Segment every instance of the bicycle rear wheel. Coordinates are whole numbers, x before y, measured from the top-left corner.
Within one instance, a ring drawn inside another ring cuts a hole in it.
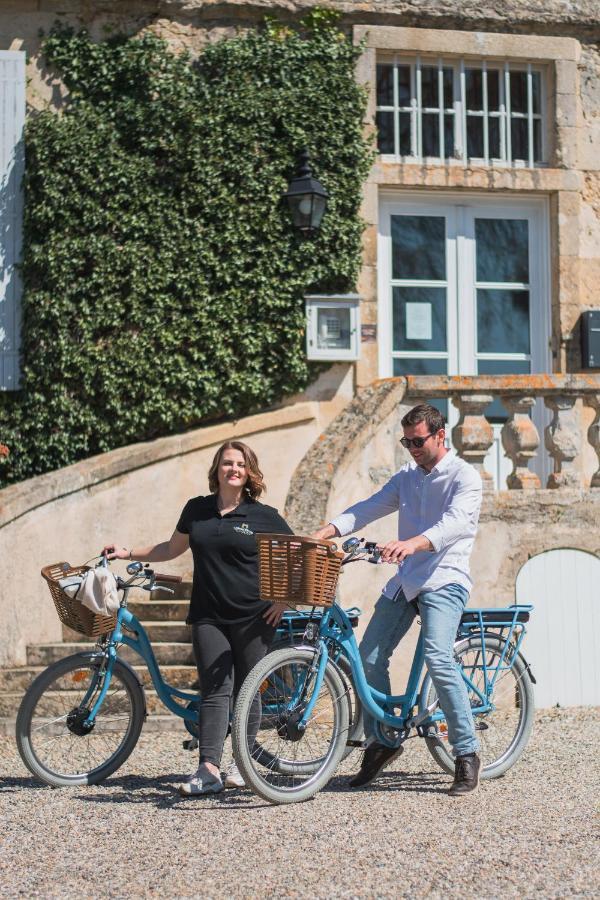
[[[119,660],[115,661],[110,686],[90,731],[83,724],[102,687],[104,656],[93,653],[79,653],[56,662],[37,677],[23,698],[17,717],[16,732],[17,747],[24,763],[31,773],[49,785],[57,787],[97,784],[118,769],[129,756],[137,743],[145,718],[145,700],[143,690],[133,672]]]
[[[334,665],[328,664],[314,707],[305,731],[300,731],[296,725],[315,690],[315,674],[312,669],[316,651],[306,648],[289,648],[270,653],[252,670],[239,693],[232,724],[232,743],[234,756],[247,785],[264,799],[272,803],[291,803],[309,799],[328,782],[342,758],[346,746],[349,724],[347,689]],[[260,720],[257,740],[253,739],[257,723],[256,716]],[[267,712],[263,715],[263,699]]]
[[[533,684],[524,659],[518,654],[510,668],[503,669],[498,673],[490,700],[493,707],[486,713],[474,714],[476,734],[479,740],[482,765],[480,776],[483,780],[502,776],[517,762],[529,740],[534,718],[534,705]],[[488,680],[492,677],[506,645],[503,639],[485,635],[485,660],[481,637],[471,637],[458,642],[454,649],[455,655],[467,676],[479,690],[485,693],[484,661],[488,672]],[[427,747],[438,765],[449,774],[454,775],[454,760],[448,740],[446,723],[442,721],[432,726],[426,739]],[[421,711],[436,703],[437,695],[429,674],[423,681],[419,705]],[[479,698],[471,688],[469,697],[473,710],[482,705]]]

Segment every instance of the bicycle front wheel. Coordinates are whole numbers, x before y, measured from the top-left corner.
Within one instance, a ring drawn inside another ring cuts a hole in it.
[[[482,767],[480,775],[483,780],[502,776],[517,762],[529,740],[534,718],[534,705],[533,684],[525,662],[518,653],[513,662],[508,655],[497,674],[490,699],[491,707],[488,712],[474,713],[475,732],[480,744]],[[455,655],[468,679],[485,695],[486,674],[489,683],[494,676],[506,645],[504,640],[486,634],[484,654],[481,638],[476,636],[465,639],[456,644],[454,649]],[[442,721],[432,726],[426,739],[427,747],[438,765],[449,774],[454,775],[454,760],[448,740],[446,722]],[[436,704],[437,694],[428,674],[421,689],[420,711]],[[470,687],[469,698],[473,711],[481,706],[481,700]]]
[[[339,671],[346,688],[346,701],[348,703],[349,725],[348,738],[343,755],[344,760],[355,749],[351,742],[359,742],[363,737],[364,733],[363,708],[355,687],[351,665],[345,655],[341,654],[336,659],[332,661]],[[288,638],[276,642],[269,652],[274,652],[285,647],[302,645],[302,636],[294,636],[292,640]],[[265,698],[263,694],[263,716],[265,712]]]
[[[246,783],[262,798],[272,803],[292,803],[309,799],[327,783],[341,760],[346,746],[349,724],[348,690],[334,665],[328,664],[305,731],[296,727],[316,689],[313,667],[315,650],[299,648],[290,648],[269,653],[250,673],[239,692],[232,724],[232,743],[234,756]]]
[[[22,700],[16,723],[17,746],[22,760],[31,773],[49,785],[57,787],[97,784],[118,769],[129,756],[137,743],[145,718],[145,700],[143,690],[133,672],[119,660],[115,661],[109,688],[91,729],[87,729],[84,723],[102,688],[104,656],[96,653],[79,653],[56,662],[37,677]]]

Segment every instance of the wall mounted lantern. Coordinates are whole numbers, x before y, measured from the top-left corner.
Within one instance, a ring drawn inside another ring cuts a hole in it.
[[[294,226],[305,236],[310,236],[318,230],[327,205],[328,193],[324,187],[312,175],[310,167],[308,150],[304,149],[299,155],[297,173],[289,182],[287,191],[284,195],[290,209]]]

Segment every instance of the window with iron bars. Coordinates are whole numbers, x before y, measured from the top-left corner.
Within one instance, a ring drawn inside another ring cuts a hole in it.
[[[543,71],[529,64],[462,60],[454,61],[398,58],[392,61],[382,61],[377,64],[377,128],[379,153],[414,159],[461,160],[465,165],[470,162],[533,167],[545,163],[543,132]]]

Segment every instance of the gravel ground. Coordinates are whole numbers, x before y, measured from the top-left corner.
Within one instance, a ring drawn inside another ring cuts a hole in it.
[[[181,749],[181,733],[143,735],[126,765],[100,787],[56,790],[39,786],[23,768],[11,739],[1,737],[0,802],[0,891],[3,897],[190,897],[223,898],[387,897],[478,898],[539,897],[600,897],[600,878],[598,830],[600,709],[574,709],[539,712],[529,748],[520,763],[505,778],[483,784],[478,792],[460,800],[447,797],[448,777],[438,770],[420,740],[410,740],[405,752],[375,784],[364,791],[349,791],[341,774],[311,802],[282,807],[269,806],[246,790],[227,791],[215,797],[183,800],[173,790],[182,775],[195,768],[195,755]],[[354,754],[344,765],[343,772],[353,771],[359,758]]]

